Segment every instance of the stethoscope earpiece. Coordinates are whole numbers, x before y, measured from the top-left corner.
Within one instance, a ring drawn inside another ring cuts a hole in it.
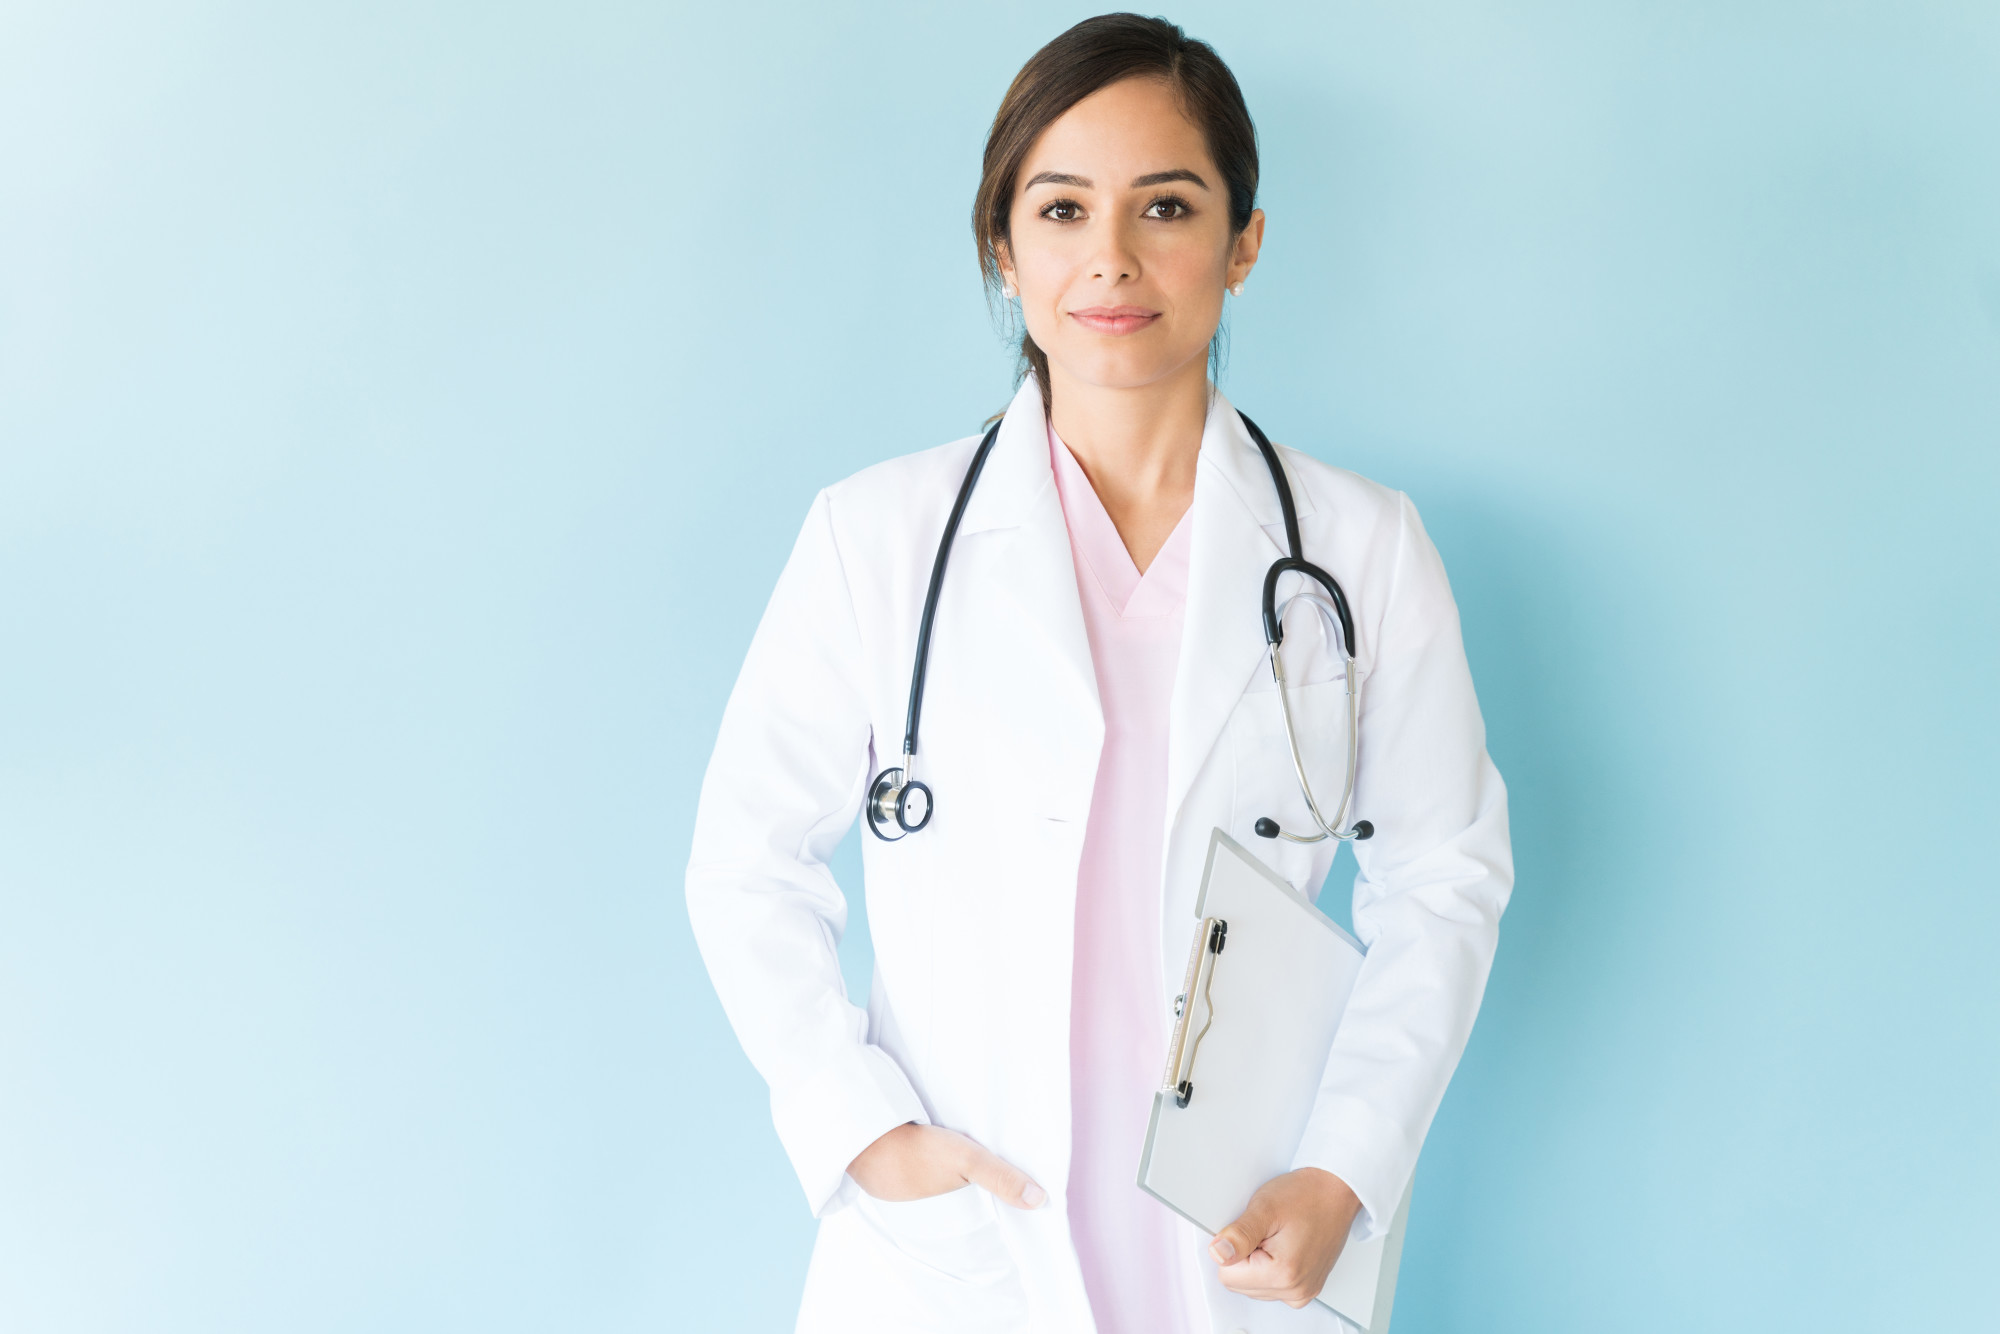
[[[1253,825],[1254,832],[1260,837],[1266,839],[1276,839],[1282,831],[1276,821],[1268,817],[1261,817]],[[1371,838],[1374,832],[1374,827],[1370,821],[1360,820],[1353,825],[1350,834],[1353,841],[1363,841]]]
[[[1285,831],[1278,828],[1278,823],[1269,816],[1265,816],[1252,825],[1258,838],[1274,838]],[[1352,829],[1346,835],[1357,843],[1367,838],[1374,838],[1374,820],[1356,820]],[[1318,838],[1303,838],[1297,842],[1318,842]],[[1340,838],[1340,834],[1334,834],[1334,838]]]

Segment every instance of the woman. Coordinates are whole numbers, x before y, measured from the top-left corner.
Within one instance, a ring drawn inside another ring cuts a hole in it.
[[[877,465],[820,493],[754,638],[703,787],[688,881],[690,916],[735,1031],[771,1088],[775,1124],[821,1224],[798,1324],[800,1330],[1186,1331],[1338,1329],[1315,1296],[1344,1244],[1388,1228],[1477,1009],[1512,879],[1503,785],[1489,758],[1443,567],[1405,496],[1283,449],[1306,557],[1337,576],[1353,606],[1362,745],[1352,810],[1380,831],[1357,847],[1353,923],[1368,949],[1296,1157],[1212,1243],[1133,1184],[1211,830],[1221,827],[1305,893],[1316,893],[1338,843],[1257,838],[1259,821],[1309,828],[1265,654],[1260,585],[1288,541],[1273,478],[1248,428],[1206,374],[1226,293],[1242,294],[1263,240],[1254,130],[1234,79],[1211,50],[1163,21],[1115,14],[1080,23],[1033,56],[1008,91],[992,127],[973,221],[985,276],[1021,307],[1025,374],[964,504],[937,603],[915,760],[935,811],[909,807],[902,836],[892,784],[864,858],[876,970],[865,1013],[846,997],[835,953],[846,905],[825,864],[884,770],[899,767],[913,655],[937,547],[981,441],[975,437]],[[1315,786],[1341,790],[1348,725],[1340,646],[1317,614],[1288,619],[1283,658]]]

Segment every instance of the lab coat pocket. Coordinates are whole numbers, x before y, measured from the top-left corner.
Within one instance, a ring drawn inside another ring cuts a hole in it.
[[[1286,832],[1303,835],[1317,832],[1299,784],[1277,691],[1246,691],[1232,716],[1229,731],[1234,767],[1234,797],[1228,833],[1298,888],[1311,895],[1333,852],[1332,840],[1309,844],[1257,837],[1256,821],[1270,817]],[[1338,678],[1288,688],[1287,695],[1301,757],[1320,811],[1328,821],[1336,820],[1346,775],[1350,709],[1345,680]]]
[[[862,1194],[856,1206],[873,1230],[910,1260],[948,1277],[971,1283],[983,1283],[1004,1277],[1014,1268],[994,1212],[999,1203],[983,1187],[969,1185],[943,1194],[910,1201],[884,1201]]]
[[[1285,616],[1285,629],[1281,652],[1288,680],[1295,690],[1343,678],[1345,660],[1337,637],[1325,620],[1309,610],[1295,607]],[[1250,693],[1265,693],[1275,690],[1275,682],[1267,656],[1246,687]]]

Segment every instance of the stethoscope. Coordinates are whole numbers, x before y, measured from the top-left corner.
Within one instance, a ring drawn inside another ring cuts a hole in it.
[[[1289,553],[1269,566],[1262,585],[1261,610],[1267,650],[1290,753],[1302,794],[1317,832],[1296,835],[1265,816],[1252,826],[1257,836],[1307,844],[1328,840],[1367,840],[1375,830],[1365,819],[1343,828],[1353,794],[1358,760],[1358,698],[1355,691],[1355,637],[1349,604],[1339,582],[1304,558],[1294,499],[1276,451],[1257,425],[1239,411],[1238,415],[1256,443],[1269,470],[1280,501]],[[1280,648],[1283,638],[1282,616],[1292,603],[1301,600],[1316,608],[1341,645],[1348,715],[1346,767],[1342,796],[1331,822],[1324,816],[1309,781],[1296,734]],[[965,507],[1002,426],[997,421],[985,434],[971,462],[950,513],[933,564],[917,638],[900,767],[885,768],[872,782],[865,812],[871,830],[884,841],[896,841],[927,826],[935,808],[930,788],[913,775],[931,632],[947,562]],[[1280,577],[1291,571],[1319,585],[1321,592],[1302,590],[1278,604],[1275,591]]]

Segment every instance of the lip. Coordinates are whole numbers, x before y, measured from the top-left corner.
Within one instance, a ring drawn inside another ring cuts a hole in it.
[[[1149,326],[1160,318],[1160,311],[1132,305],[1096,306],[1069,311],[1069,316],[1085,328],[1104,334],[1121,335],[1132,333]]]

